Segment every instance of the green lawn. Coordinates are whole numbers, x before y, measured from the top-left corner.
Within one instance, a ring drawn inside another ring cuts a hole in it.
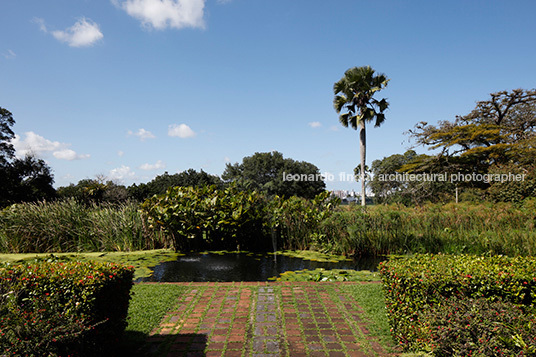
[[[128,316],[128,325],[125,331],[123,345],[124,355],[129,356],[134,355],[136,350],[142,346],[152,330],[157,327],[166,313],[176,305],[181,295],[186,291],[187,287],[171,284],[135,284],[131,291],[132,298],[129,305]]]
[[[390,333],[390,328],[387,320],[385,308],[384,297],[381,284],[357,284],[355,285],[346,285],[342,287],[348,294],[352,295],[365,312],[366,317],[370,320],[369,330],[373,336],[377,336],[379,339],[381,344],[386,350],[394,352],[394,348],[396,344]],[[427,353],[401,353],[400,356],[407,357],[420,357],[429,356]]]

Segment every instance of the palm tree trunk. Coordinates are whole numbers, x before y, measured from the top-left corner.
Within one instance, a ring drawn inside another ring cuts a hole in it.
[[[360,121],[360,130],[359,134],[360,138],[360,148],[361,164],[361,168],[360,172],[361,176],[361,205],[364,206],[366,205],[365,179],[365,172],[366,150],[366,136],[365,125],[364,121]]]

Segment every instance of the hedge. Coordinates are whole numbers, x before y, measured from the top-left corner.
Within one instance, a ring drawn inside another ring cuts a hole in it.
[[[15,265],[7,264],[0,264],[0,348],[8,355],[43,356],[58,356],[63,355],[80,356],[103,355],[112,346],[116,345],[125,327],[134,271],[133,267],[126,267],[112,263],[86,262],[36,262]]]
[[[487,257],[466,255],[418,254],[407,258],[396,258],[380,263],[380,275],[382,279],[386,302],[387,315],[393,336],[405,350],[425,350],[431,348],[430,333],[423,314],[433,308],[437,309],[444,305],[452,298],[465,299],[483,299],[491,301],[503,301],[528,310],[533,309],[536,301],[536,259],[524,257],[511,258],[503,256],[491,256]]]
[[[421,317],[429,337],[429,350],[435,357],[468,356],[536,356],[536,319],[534,314],[511,303],[500,301],[493,301],[483,298],[476,299],[468,298],[449,298],[442,306],[436,305],[423,311]]]

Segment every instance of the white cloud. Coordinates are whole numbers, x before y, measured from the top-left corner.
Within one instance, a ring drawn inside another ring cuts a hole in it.
[[[188,125],[184,124],[176,125],[178,124],[173,124],[169,126],[168,131],[168,135],[172,137],[176,137],[185,138],[194,137],[196,134]]]
[[[149,131],[142,128],[135,133],[129,130],[127,133],[129,135],[133,135],[139,137],[141,141],[146,141],[144,140],[156,138],[156,136]]]
[[[69,160],[69,161],[81,159],[86,159],[90,157],[90,155],[88,154],[79,155],[74,151],[70,149],[64,149],[62,150],[53,152],[53,156],[58,159]]]
[[[58,40],[67,44],[72,47],[83,47],[92,45],[103,38],[103,34],[100,30],[99,25],[92,21],[85,18],[81,18],[71,27],[63,31],[52,31],[52,35]],[[43,21],[40,25],[42,30],[46,32],[46,28]]]
[[[56,159],[69,160],[86,159],[90,157],[89,153],[81,155],[70,149],[71,144],[63,143],[49,140],[31,131],[25,133],[25,138],[23,141],[20,136],[16,135],[12,142],[15,149],[17,157],[23,157],[29,154],[40,155],[44,155],[51,153]]]
[[[229,157],[226,156],[224,159],[224,162],[230,162],[231,161]]]
[[[333,131],[339,131],[339,129],[340,127],[336,125],[334,125],[330,127],[330,130]]]
[[[166,164],[160,160],[159,160],[154,164],[150,164],[146,163],[140,166],[140,169],[143,170],[148,171],[153,170],[164,169],[166,166]]]
[[[178,29],[185,28],[205,28],[204,18],[204,10],[205,0],[127,0],[123,1],[117,0],[112,0],[113,4],[127,12],[131,16],[141,21],[143,26],[162,30],[168,28],[174,28]]]
[[[123,165],[122,166],[114,169],[110,170],[109,175],[108,175],[110,179],[115,180],[131,179],[135,177],[135,172],[132,171],[130,167]]]
[[[47,27],[46,27],[44,19],[40,18],[34,17],[32,21],[34,23],[38,24],[42,32],[48,33]]]
[[[13,59],[17,56],[16,55],[11,49],[9,49],[4,53],[2,54],[4,58],[9,59]]]
[[[309,122],[308,125],[312,128],[317,128],[322,126],[322,124],[320,122],[316,121],[314,122]]]
[[[120,150],[117,152],[117,154],[119,157],[123,157],[124,156],[124,152]]]

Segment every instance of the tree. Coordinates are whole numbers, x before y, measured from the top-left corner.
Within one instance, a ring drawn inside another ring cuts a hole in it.
[[[476,108],[467,115],[456,117],[455,121],[440,121],[438,125],[430,125],[426,122],[419,123],[409,133],[418,145],[426,146],[430,149],[441,150],[438,154],[420,162],[415,162],[406,168],[408,172],[422,170],[440,163],[444,170],[464,174],[478,173],[483,174],[487,173],[491,166],[517,164],[531,164],[536,157],[536,90],[529,90],[517,89],[511,92],[504,91],[490,94],[491,100],[477,102]],[[486,189],[488,184],[481,182],[471,182],[464,185]]]
[[[354,67],[347,70],[342,78],[334,84],[333,91],[335,96],[334,101],[334,107],[339,116],[339,120],[344,127],[350,126],[355,130],[359,129],[360,149],[361,167],[360,171],[361,177],[361,205],[366,205],[365,178],[366,150],[366,123],[374,121],[375,127],[379,127],[385,120],[384,112],[388,107],[388,103],[385,98],[378,101],[373,97],[375,93],[385,88],[389,80],[384,74],[375,74],[375,71],[369,66],[362,67]]]
[[[59,196],[62,198],[73,198],[82,203],[89,205],[95,203],[103,203],[103,202],[116,204],[128,201],[129,195],[127,189],[125,186],[117,184],[103,176],[98,176],[94,179],[82,179],[75,185],[71,183],[69,186],[60,187],[57,191]]]
[[[56,191],[53,187],[54,179],[50,168],[44,160],[28,155],[23,158],[18,158],[14,160],[12,164],[13,189],[13,202],[27,202],[48,199],[52,199],[56,197]]]
[[[269,195],[277,195],[283,197],[297,196],[307,198],[313,198],[318,194],[325,190],[325,184],[318,168],[314,165],[310,163],[302,161],[298,161],[288,158],[284,158],[282,153],[274,151],[265,153],[256,153],[251,156],[243,158],[242,163],[238,163],[232,164],[228,163],[222,177],[226,182],[234,182],[241,187],[245,189],[263,192]]]
[[[3,166],[7,164],[9,160],[14,157],[15,150],[10,141],[16,136],[11,128],[15,122],[13,118],[12,113],[6,109],[0,107],[0,165]]]
[[[375,196],[375,201],[379,203],[401,203],[407,205],[412,203],[418,205],[428,202],[446,202],[451,200],[454,192],[454,185],[447,179],[450,177],[443,172],[440,164],[428,166],[426,170],[408,173],[405,168],[423,161],[433,162],[433,157],[423,154],[419,155],[413,150],[409,150],[402,154],[395,154],[382,159],[373,161],[371,170],[373,174],[370,186]]]
[[[202,170],[199,172],[193,169],[189,169],[179,173],[170,175],[168,172],[164,172],[164,174],[157,176],[151,181],[147,183],[135,184],[131,185],[127,189],[130,197],[139,201],[143,201],[148,198],[156,194],[164,194],[168,188],[177,186],[184,187],[197,187],[215,185],[219,187],[223,187],[223,181],[217,176],[206,173]]]
[[[412,149],[403,154],[395,154],[384,158],[380,160],[375,160],[372,162],[371,171],[373,176],[369,186],[374,194],[375,200],[381,203],[390,202],[398,202],[403,201],[401,197],[407,184],[396,175],[401,167],[414,159],[417,154]]]
[[[53,186],[54,179],[50,169],[44,160],[28,155],[23,158],[19,158],[15,157],[15,150],[11,142],[15,135],[11,128],[15,123],[11,112],[6,109],[0,107],[0,208],[14,203],[55,198],[56,192]]]
[[[454,121],[441,121],[436,125],[431,125],[426,122],[419,123],[409,133],[415,141],[417,146],[421,145],[439,151],[438,155],[424,156],[404,166],[401,170],[414,173],[437,170],[464,176],[495,174],[511,172],[534,172],[533,164],[536,159],[536,90],[517,89],[510,92],[504,91],[490,94],[491,99],[477,102],[475,109],[465,116],[457,116]],[[512,201],[527,197],[533,192],[532,182],[498,185],[488,180],[464,180],[456,182],[456,187],[487,192],[491,186],[495,186],[488,196],[495,200],[507,200]],[[506,193],[506,187],[510,192]]]

